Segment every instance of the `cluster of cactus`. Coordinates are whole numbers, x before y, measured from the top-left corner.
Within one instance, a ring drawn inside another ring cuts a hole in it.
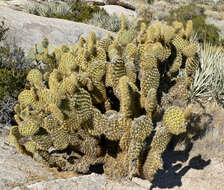
[[[15,107],[17,126],[12,126],[8,140],[14,144],[19,152],[27,154],[40,161],[52,167],[57,167],[62,170],[73,170],[80,173],[90,173],[95,165],[103,165],[104,173],[111,177],[127,177],[131,178],[136,175],[142,176],[151,181],[158,169],[163,167],[162,154],[166,148],[172,136],[186,132],[186,127],[191,111],[187,105],[176,106],[172,103],[179,97],[174,97],[173,92],[182,85],[186,95],[199,63],[197,53],[197,46],[189,41],[192,29],[192,21],[188,22],[186,29],[180,22],[174,22],[172,26],[161,24],[155,26],[142,23],[140,32],[127,29],[125,16],[123,14],[121,29],[115,38],[108,34],[105,39],[97,40],[94,32],[90,32],[89,39],[81,37],[75,48],[64,46],[55,49],[50,55],[47,50],[49,44],[44,39],[45,51],[41,54],[37,53],[37,58],[50,65],[55,64],[50,71],[44,73],[36,69],[31,70],[27,77],[30,86],[19,94],[18,99],[19,103]],[[176,77],[180,69],[185,69],[188,77],[186,81],[180,80]],[[154,133],[151,144],[148,143],[148,137]],[[163,100],[163,96],[171,97]],[[179,98],[185,94],[181,93]]]

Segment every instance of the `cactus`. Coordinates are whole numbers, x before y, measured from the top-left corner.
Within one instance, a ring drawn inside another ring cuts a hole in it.
[[[114,177],[127,177],[131,178],[135,175],[141,175],[152,181],[157,169],[163,167],[162,155],[171,139],[172,135],[176,135],[186,132],[186,124],[189,120],[191,109],[185,109],[187,105],[185,104],[190,83],[199,64],[197,52],[197,46],[189,41],[192,28],[192,22],[188,22],[185,30],[181,23],[174,22],[172,27],[162,24],[151,26],[143,22],[139,32],[127,29],[125,16],[122,14],[122,26],[115,39],[108,35],[106,39],[98,40],[94,32],[90,33],[89,39],[82,37],[74,47],[64,46],[56,48],[50,55],[48,51],[49,46],[47,38],[42,41],[44,52],[36,54],[37,59],[42,60],[53,67],[45,72],[35,69],[30,71],[27,77],[30,86],[19,94],[18,98],[19,102],[15,107],[17,126],[10,128],[9,141],[14,144],[19,152],[27,154],[51,167],[57,167],[62,170],[74,170],[81,173],[87,173],[91,172],[90,166],[97,164],[103,164],[105,174]],[[186,70],[187,80],[175,78],[181,68]],[[179,99],[182,103],[179,108],[174,105]],[[152,143],[148,145],[147,140],[150,135],[152,136]],[[162,126],[157,125],[161,119],[162,114]],[[28,139],[24,145],[22,140]]]
[[[163,118],[163,122],[162,126],[158,128],[152,141],[151,145],[151,149],[150,149],[145,162],[143,166],[143,175],[148,179],[151,181],[154,179],[154,175],[157,171],[158,169],[162,169],[163,165],[163,162],[161,158],[161,155],[165,150],[167,146],[171,139],[172,135],[178,135],[182,133],[186,132],[186,123],[190,116],[191,110],[191,106],[187,107],[184,112],[178,107],[173,106],[171,107],[165,111]]]

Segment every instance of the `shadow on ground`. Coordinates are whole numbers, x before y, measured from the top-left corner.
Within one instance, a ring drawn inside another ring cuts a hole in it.
[[[184,150],[180,151],[175,151],[174,149],[178,142],[174,136],[174,141],[169,143],[168,147],[164,153],[163,152],[162,157],[164,164],[164,170],[158,170],[154,177],[154,180],[152,181],[152,185],[150,189],[151,190],[156,187],[163,188],[172,188],[176,186],[182,186],[182,177],[191,169],[201,170],[210,164],[211,160],[210,159],[206,161],[202,159],[200,155],[191,158],[190,151],[192,150],[193,144],[191,140],[187,138],[188,134],[183,134],[176,138],[184,140],[185,138],[187,143]],[[206,134],[206,130],[210,127],[208,127],[211,123],[213,119],[212,115],[204,113],[203,115],[193,114],[191,118],[190,125],[188,128],[188,133],[192,134],[192,138],[194,141],[202,137]],[[186,162],[189,164],[186,166]]]
[[[156,187],[163,188],[172,188],[176,186],[182,186],[182,178],[190,169],[194,169],[201,170],[203,169],[211,163],[210,159],[206,161],[202,159],[200,155],[194,157],[189,160],[188,165],[183,167],[183,165],[179,163],[175,164],[177,161],[183,162],[187,161],[189,157],[189,153],[192,147],[192,144],[191,147],[186,150],[182,151],[168,151],[164,152],[163,156],[164,164],[164,169],[162,170],[158,170],[158,171],[155,175],[153,182],[152,180],[152,185],[150,189],[151,190]]]

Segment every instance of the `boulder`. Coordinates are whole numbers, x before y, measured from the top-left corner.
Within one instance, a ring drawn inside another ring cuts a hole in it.
[[[108,31],[94,26],[76,22],[60,19],[42,17],[30,14],[24,12],[18,11],[13,10],[7,7],[0,7],[0,21],[4,20],[6,24],[10,29],[7,34],[7,39],[6,39],[9,44],[13,44],[14,42],[20,47],[24,49],[25,53],[28,53],[29,49],[34,47],[35,43],[40,43],[44,37],[48,38],[50,44],[57,47],[63,44],[69,44],[78,42],[80,36],[88,37],[90,31],[93,31],[97,34],[95,35],[100,38],[105,37]]]
[[[116,15],[120,17],[122,13],[126,15],[126,17],[130,20],[137,17],[137,15],[135,11],[128,9],[122,7],[117,5],[104,5],[106,6],[101,6],[101,8],[102,8],[110,15],[115,14],[113,13],[118,14]]]

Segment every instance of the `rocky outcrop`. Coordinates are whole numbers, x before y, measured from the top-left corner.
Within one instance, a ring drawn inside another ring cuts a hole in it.
[[[60,19],[41,17],[10,9],[10,8],[0,6],[0,21],[5,19],[6,24],[10,29],[7,35],[7,40],[11,45],[15,42],[18,46],[23,48],[26,53],[27,53],[29,49],[34,47],[35,43],[40,43],[43,38],[46,37],[49,39],[50,44],[56,46],[60,46],[63,44],[67,44],[76,43],[79,39],[80,35],[81,36],[87,37],[92,29],[96,33],[97,37],[101,38],[106,35],[107,31],[103,29],[82,23],[79,23],[66,20]]]
[[[128,19],[132,19],[137,17],[137,13],[135,11],[123,8],[123,7],[116,5],[106,5],[104,6],[100,6],[110,15],[111,15],[115,13],[116,14],[120,17],[122,13],[126,15]]]
[[[46,181],[54,179],[51,173],[44,168],[43,167],[43,166],[36,162],[31,159],[33,158],[26,156],[22,155],[16,152],[15,148],[12,146],[8,144],[7,139],[8,131],[5,126],[4,128],[0,128],[0,189],[3,190],[10,190],[14,188],[14,187],[21,186],[31,183],[35,183],[39,181]]]
[[[73,177],[69,179],[60,179],[52,181],[46,182],[42,182],[26,186],[31,190],[81,190],[147,190],[148,188],[141,186],[141,185],[134,182],[126,181],[125,180],[121,182],[107,180],[104,175],[95,174],[91,174],[91,175],[82,176],[78,177]]]

